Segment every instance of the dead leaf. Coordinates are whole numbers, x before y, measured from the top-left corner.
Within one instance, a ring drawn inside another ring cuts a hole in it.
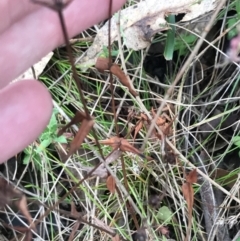
[[[81,223],[80,219],[79,221],[78,219],[74,225],[73,225],[71,233],[68,239],[68,241],[70,241],[74,240],[75,235],[77,231],[78,230]],[[77,217],[80,215],[79,212],[77,212],[75,204],[72,202],[71,203],[71,214]]]
[[[112,236],[112,241],[120,241],[120,237],[117,233],[113,238]]]
[[[142,119],[146,121],[148,121],[148,118],[146,114],[142,113],[140,114]]]
[[[160,126],[164,125],[166,123],[166,119],[165,119],[161,117],[159,117],[156,122],[157,125]]]
[[[190,0],[173,0],[169,1],[149,0],[145,0],[132,5],[129,7],[121,10],[120,24],[121,32],[123,36],[126,47],[135,50],[143,49],[149,46],[151,41],[151,37],[156,33],[168,29],[165,17],[171,13],[177,14],[186,13],[184,17],[181,21],[189,21],[211,11],[216,7],[218,0],[204,0],[200,1]],[[103,50],[104,46],[108,46],[108,22],[106,22],[104,26],[99,30],[91,47],[87,50],[86,55],[77,66],[85,70],[96,63],[97,57]],[[111,43],[117,39],[118,33],[118,17],[114,16],[111,20]]]
[[[95,66],[99,72],[100,71],[102,73],[107,70],[109,70],[109,59],[104,57],[98,57],[96,62]]]
[[[168,237],[169,233],[169,231],[168,227],[164,226],[161,226],[157,228],[157,232],[158,231],[163,235],[167,237]]]
[[[194,191],[192,186],[193,185],[187,182],[186,182],[182,185],[182,189],[183,195],[187,203],[189,215],[189,217],[192,217],[192,212],[194,197]]]
[[[74,116],[69,123],[64,126],[58,133],[58,136],[61,136],[66,130],[68,128],[73,125],[81,122],[85,119],[86,119],[86,114],[84,112],[78,111],[77,111]]]
[[[35,226],[33,222],[32,223],[32,218],[28,210],[27,205],[27,200],[24,194],[18,190],[13,187],[15,186],[12,185],[4,179],[5,178],[0,177],[0,207],[1,209],[5,207],[6,205],[10,205],[14,204],[25,217],[27,220],[30,227],[30,229],[29,229],[25,227],[23,229],[26,233],[24,241],[30,241],[32,238],[32,234],[30,230],[31,229],[34,229],[35,231]]]
[[[81,126],[78,131],[75,137],[71,143],[70,145],[70,149],[68,155],[69,156],[70,156],[78,150],[84,140],[84,139],[88,134],[91,130],[94,124],[94,123],[93,119],[87,120],[88,119],[84,119],[81,124]]]
[[[136,138],[136,136],[141,129],[142,129],[143,125],[143,124],[142,120],[140,120],[135,127],[133,140],[137,139]]]
[[[75,237],[75,235],[77,231],[78,230],[81,223],[79,223],[81,222],[77,220],[73,226],[72,229],[70,236],[69,235],[68,241],[73,241]]]
[[[111,175],[109,175],[107,179],[107,182],[106,182],[108,190],[110,191],[110,193],[114,194],[116,190],[116,185],[115,178]]]
[[[33,222],[32,223],[32,218],[28,210],[27,205],[27,200],[25,195],[22,195],[21,199],[17,200],[15,203],[16,205],[24,216],[25,216],[30,226],[30,229],[34,229],[35,230],[36,228]]]
[[[142,157],[144,157],[144,155],[137,149],[131,145],[128,141],[123,138],[115,137],[111,137],[110,139],[104,140],[99,141],[100,144],[108,145],[112,147],[114,150],[118,149],[124,152],[131,152],[138,155]]]
[[[157,125],[160,126],[166,123],[166,119],[161,117],[162,116],[159,116],[156,122]],[[156,115],[156,114],[153,108],[152,107],[151,112],[154,119]]]
[[[192,184],[197,182],[197,171],[198,170],[194,169],[186,176],[186,182],[182,185],[182,189],[183,195],[187,203],[189,215],[189,219],[191,219],[192,215],[192,211],[194,199],[194,191],[192,185]],[[191,221],[192,220],[188,221],[191,222]]]
[[[130,93],[135,97],[139,95],[138,94],[133,88],[129,78],[121,69],[117,64],[113,63],[110,67],[110,71],[117,77],[122,84],[123,85],[128,88]],[[109,59],[107,58],[99,57],[97,60],[95,67],[101,72],[104,72],[105,70],[109,70]]]
[[[2,209],[6,205],[10,205],[12,204],[14,200],[19,200],[21,198],[22,194],[20,191],[14,189],[14,188],[11,184],[1,177],[0,178],[0,208]]]
[[[191,171],[186,177],[186,182],[190,183],[191,184],[198,182],[197,181],[197,170],[195,169]]]
[[[129,89],[129,91],[134,97],[138,96],[138,93],[134,90],[130,81],[131,81],[129,77],[123,72],[117,64],[112,64],[111,69],[110,67],[110,71],[113,72],[111,73],[118,77],[119,81],[125,86]]]
[[[66,159],[78,150],[84,140],[85,137],[87,136],[94,124],[94,121],[92,117],[88,118],[84,112],[79,111],[77,112],[76,112],[74,116],[69,123],[62,128],[58,133],[58,136],[61,136],[66,130],[68,128],[72,125],[81,122],[81,126],[78,131],[76,135],[70,145],[70,149],[68,154],[65,158],[65,160],[63,159],[64,162]]]

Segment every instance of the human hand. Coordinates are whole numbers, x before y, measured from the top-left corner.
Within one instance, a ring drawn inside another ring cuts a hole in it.
[[[18,76],[52,50],[64,42],[58,17],[56,12],[42,6],[31,3],[30,0],[8,0],[0,3],[0,14],[1,18],[0,25],[0,41],[1,45],[0,64],[0,163],[5,161],[22,150],[39,136],[48,123],[52,112],[52,102],[51,97],[46,88],[38,81],[26,80],[14,83],[9,85],[12,80]],[[70,38],[79,33],[85,29],[108,17],[109,2],[98,0],[74,0],[64,11],[65,21]],[[113,12],[122,6],[125,0],[113,0]]]

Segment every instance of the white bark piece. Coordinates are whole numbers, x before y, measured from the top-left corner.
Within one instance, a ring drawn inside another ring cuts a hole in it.
[[[172,14],[186,13],[182,21],[189,21],[215,9],[216,5],[219,0],[163,0],[165,1],[157,0],[146,0],[140,2],[121,11],[120,23],[121,35],[124,41],[124,44],[129,48],[136,50],[143,49],[149,46],[152,36],[156,33],[167,29],[168,28],[165,16]],[[94,65],[98,56],[102,51],[104,46],[108,46],[108,21],[99,31],[91,47],[86,51],[86,56],[79,61],[79,67],[86,69],[89,67]],[[111,20],[111,42],[115,41],[117,38],[118,30],[117,26],[118,14],[115,14]]]
[[[43,71],[47,64],[49,62],[53,55],[53,52],[51,52],[44,57],[37,63],[33,65],[33,67],[35,71],[36,78],[38,78]],[[34,79],[33,73],[31,68],[28,69],[28,70],[24,72],[24,73],[14,80],[11,82],[15,82],[20,80],[29,79]]]

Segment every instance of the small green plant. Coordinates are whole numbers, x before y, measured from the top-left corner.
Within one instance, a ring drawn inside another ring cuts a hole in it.
[[[170,29],[168,30],[167,35],[166,43],[164,51],[164,56],[166,60],[172,60],[173,58],[174,49],[175,43],[175,32],[176,28],[174,24],[175,24],[175,17],[174,15],[170,15],[167,17],[167,21],[169,24],[173,24],[174,25],[170,25]]]
[[[33,145],[32,145],[28,147],[24,150],[25,155],[23,161],[25,165],[29,163],[32,159],[34,161],[37,166],[41,163],[41,160],[40,153],[44,151],[50,144],[55,143],[67,143],[66,137],[62,136],[57,136],[57,132],[58,124],[56,116],[58,114],[58,110],[54,108],[52,116],[48,125],[44,131],[39,138],[39,144],[37,147]]]
[[[236,146],[240,149],[240,136],[234,136],[232,140],[235,146]],[[238,156],[239,155],[240,158],[240,152],[239,150]]]
[[[157,217],[158,218],[162,221],[166,223],[169,223],[171,221],[173,213],[172,215],[172,213],[170,209],[166,206],[163,206],[158,210]]]
[[[177,51],[180,57],[181,56],[186,55],[189,51],[189,47],[192,47],[198,38],[197,36],[190,32],[186,31],[182,31],[176,35],[175,18],[175,16],[174,15],[170,15],[167,17],[167,21],[170,25],[170,29],[167,32],[166,42],[164,52],[164,56],[166,60],[172,60],[174,51]]]
[[[103,46],[102,52],[101,52],[99,56],[101,57],[105,57],[105,58],[109,57],[109,51],[107,46]],[[112,49],[111,54],[112,57],[116,57],[119,53],[119,50],[116,50]]]
[[[236,1],[235,6],[236,14],[232,17],[227,20],[227,27],[230,28],[235,24],[240,21],[240,1]],[[236,27],[232,28],[229,32],[227,36],[229,40],[236,36],[239,32],[238,27]]]
[[[197,36],[191,33],[185,32],[187,33],[183,33],[179,34],[175,41],[174,51],[179,51],[179,56],[181,56],[185,55],[189,52],[189,48],[187,47],[192,47],[194,45],[198,38]]]

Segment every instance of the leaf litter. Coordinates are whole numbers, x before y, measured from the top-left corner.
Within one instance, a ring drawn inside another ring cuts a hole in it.
[[[74,124],[81,122],[81,126],[74,139],[70,145],[70,150],[68,154],[68,157],[75,153],[79,148],[91,130],[94,124],[93,118],[88,118],[84,112],[78,112],[71,121],[71,122],[64,127],[60,132],[64,132],[67,128]],[[136,148],[132,145],[124,138],[117,137],[113,137],[108,140],[99,141],[101,144],[105,144],[110,146],[114,149],[110,156],[114,154],[118,153],[120,157],[121,152],[131,152],[140,156],[144,157],[141,151]],[[155,17],[150,17],[151,19],[138,20],[137,22],[133,24],[133,29],[139,29],[143,32],[143,36],[136,32],[140,40],[139,41],[137,48],[142,48],[140,43],[145,41],[148,45],[150,39],[156,31],[159,31],[159,26],[155,31],[153,20],[155,20],[157,24],[158,22]],[[192,211],[193,203],[193,191],[192,184],[196,178],[196,171],[191,171],[186,177],[186,182],[182,185],[183,194],[186,200],[188,208],[188,211]],[[138,94],[131,85],[129,78],[124,73],[117,64],[111,64],[110,71],[117,77],[118,77],[121,83],[128,88],[130,92],[135,98]],[[164,135],[168,136],[172,134],[172,130],[171,126],[173,121],[167,117],[162,116],[157,119],[156,125],[163,128],[162,130]],[[135,140],[137,135],[148,121],[145,115],[141,113],[140,118],[135,127],[133,139]],[[106,169],[103,164],[91,174],[101,177],[105,177],[109,174]],[[107,185],[108,189],[111,193],[115,193],[115,181],[114,177],[110,175],[107,179]],[[195,15],[190,15],[190,10],[191,8],[193,13],[195,11],[192,5],[182,9],[188,12],[185,16],[183,22],[188,18],[193,18],[191,17]],[[161,231],[163,235],[167,235],[168,233],[167,227]],[[151,29],[147,31],[145,25],[143,24],[150,23]],[[129,45],[126,37],[126,45],[130,48],[134,48],[129,41]],[[144,240],[147,238],[143,235],[136,239]],[[82,169],[87,170],[91,170],[92,168],[81,166]],[[73,229],[73,233],[71,238],[72,240],[77,229]],[[107,157],[105,162],[111,163]],[[175,10],[179,12],[182,6]],[[108,70],[108,67],[104,67],[103,70]],[[152,114],[154,117],[155,113],[152,109]],[[120,237],[116,235],[115,237],[120,240]],[[96,65],[96,66],[100,71],[102,69]],[[141,232],[141,228],[135,233]],[[208,1],[209,3],[213,3],[215,1]],[[154,134],[160,139],[156,132]],[[207,7],[203,10],[206,11]],[[126,33],[129,31],[127,28]],[[112,161],[116,158],[114,158],[110,161]],[[200,11],[198,7],[198,12]],[[98,57],[97,61],[100,59]]]
[[[164,16],[171,14],[175,14],[186,13],[184,17],[181,21],[183,22],[192,20],[202,15],[215,9],[219,0],[204,0],[200,1],[190,0],[173,0],[169,1],[149,0],[144,0],[121,11],[120,26],[126,47],[135,50],[143,49],[149,46],[151,42],[151,38],[156,33],[168,29],[167,23]],[[103,50],[105,46],[108,46],[108,21],[98,32],[91,47],[86,51],[86,56],[81,59],[78,64],[79,67],[85,70],[95,64],[99,55]],[[111,44],[117,39],[118,33],[118,18],[116,13],[111,20]]]
[[[11,184],[2,177],[0,177],[0,209],[4,208],[8,205],[13,206],[11,205],[15,205],[18,209],[25,217],[28,222],[29,226],[29,228],[24,228],[15,227],[13,226],[12,228],[20,231],[21,230],[25,231],[25,241],[28,241],[32,240],[32,236],[31,229],[36,231],[36,228],[34,224],[31,216],[28,210],[26,197],[22,192],[18,190]],[[10,227],[8,224],[4,225],[4,223],[3,222],[3,226]]]

